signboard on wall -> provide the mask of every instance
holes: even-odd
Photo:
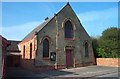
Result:
[[[52,61],[56,61],[56,52],[51,52],[50,55],[50,60]]]

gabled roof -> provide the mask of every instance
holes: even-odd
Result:
[[[26,40],[28,40],[34,37],[35,34],[37,33],[49,23],[54,17],[55,16],[61,12],[66,6],[70,6],[71,7],[69,3],[67,3],[60,11],[51,18],[47,20],[46,20],[41,24],[34,29],[33,28],[32,32],[29,33],[22,41],[22,42]],[[73,10],[73,12],[74,12],[74,11]]]
[[[0,36],[0,44],[2,44],[6,45],[4,44],[9,45],[9,41],[4,37],[1,35]]]
[[[11,43],[10,44],[7,48],[7,51],[10,52],[19,52],[20,51],[18,47],[18,43],[22,42],[20,41],[19,41],[7,40]]]
[[[45,21],[34,29],[21,41],[23,41],[31,38],[44,27],[44,26],[53,18],[49,19]]]

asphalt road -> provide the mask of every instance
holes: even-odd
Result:
[[[112,74],[107,74],[99,76],[97,77],[120,77],[120,74],[116,73],[110,73]]]
[[[103,77],[117,77],[112,79],[116,79],[118,77],[117,72],[118,72],[118,68],[116,67],[110,67],[94,66],[88,66],[86,67],[80,67],[68,69],[54,70],[41,73],[39,72],[36,73],[32,72],[22,69],[8,69],[7,72],[7,78],[5,79],[101,79],[102,76],[102,78],[103,79]]]

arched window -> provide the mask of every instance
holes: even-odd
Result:
[[[23,47],[23,58],[25,58],[25,44]]]
[[[65,38],[73,38],[73,28],[72,23],[68,20],[69,21],[65,22],[64,31]]]
[[[85,57],[88,57],[89,53],[88,47],[88,43],[86,41],[85,46]]]
[[[32,59],[32,43],[30,43],[30,59]]]
[[[43,57],[49,57],[49,43],[48,39],[44,39],[43,44]]]

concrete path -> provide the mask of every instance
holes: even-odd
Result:
[[[109,67],[95,66],[88,66],[86,67],[81,67],[68,69],[54,70],[41,73],[38,72],[36,73],[21,69],[17,69],[9,70],[6,72],[8,73],[7,76],[10,77],[20,77],[20,79],[24,79],[22,78],[28,79],[26,78],[31,79],[38,79],[36,78],[40,79],[44,79],[42,78],[46,79],[50,79],[48,78],[53,79],[53,78],[55,79],[62,78],[62,79],[70,77],[74,77],[78,78],[76,77],[87,78],[96,77],[101,76],[107,74],[114,73],[118,73],[118,67]]]

